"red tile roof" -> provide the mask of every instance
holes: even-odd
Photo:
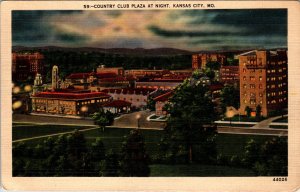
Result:
[[[67,79],[83,79],[88,78],[90,73],[74,73],[70,74],[70,75],[65,78]]]
[[[154,98],[153,100],[156,101],[164,102],[169,100],[169,98],[173,95],[173,91],[169,91],[171,92],[168,92],[159,96]]]
[[[102,98],[108,98],[111,96],[107,94],[102,92],[98,92],[82,93],[71,93],[53,92],[41,92],[31,96],[34,98],[37,97],[45,98],[49,98],[66,99],[72,99],[77,100],[84,99],[97,98],[101,97]]]
[[[116,107],[120,108],[123,107],[127,107],[131,106],[131,103],[127,101],[121,100],[113,100],[112,102],[104,104],[103,107]]]
[[[113,78],[103,78],[98,81],[102,82],[114,82],[127,81],[127,79],[123,77],[117,77]]]
[[[98,73],[94,74],[98,79],[107,78],[114,78],[118,76],[116,73],[111,73],[107,72],[105,73]]]
[[[107,89],[101,90],[104,92],[110,94],[108,93],[113,93],[122,94],[120,93],[127,94],[140,94],[147,95],[147,94],[152,92],[156,90],[155,88],[125,88],[121,89]]]

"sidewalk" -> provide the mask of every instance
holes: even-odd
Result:
[[[277,117],[272,117],[262,121],[253,126],[252,128],[270,128],[270,125],[274,120],[279,119],[283,116],[275,116]],[[284,117],[286,117],[289,115],[284,115]],[[282,124],[281,122],[280,124]],[[286,124],[287,126],[287,123]]]

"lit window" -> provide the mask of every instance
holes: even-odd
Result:
[[[262,81],[262,76],[259,76],[259,81]]]

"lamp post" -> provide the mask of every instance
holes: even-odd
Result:
[[[140,121],[141,115],[139,113],[136,115],[137,123],[137,129],[141,128],[140,127]]]
[[[228,109],[226,113],[226,115],[230,120],[230,128],[232,125],[231,120],[232,122],[232,118],[235,114],[235,112],[231,107],[229,108]]]

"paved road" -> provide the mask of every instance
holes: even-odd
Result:
[[[120,127],[137,127],[138,122],[137,117],[138,113],[140,116],[139,124],[141,128],[163,128],[165,127],[165,123],[163,122],[159,122],[147,121],[146,119],[149,115],[153,114],[153,112],[145,111],[138,111],[140,112],[136,112],[122,115],[121,117],[115,120],[113,126]]]
[[[270,135],[287,136],[288,134],[288,130],[286,129],[277,129],[265,128],[267,129],[259,128],[235,127],[218,127],[218,133],[243,134],[260,135]]]
[[[253,128],[269,128],[271,123],[275,120],[278,119],[279,119],[283,116],[275,116],[277,117],[272,117],[262,121],[253,126]],[[285,118],[287,115],[284,115]]]
[[[33,116],[29,115],[13,114],[13,122],[25,123],[49,124],[72,125],[81,125],[90,126],[94,125],[93,120],[85,119],[69,119],[65,118],[53,117]],[[161,122],[150,122],[145,119],[152,113],[147,111],[139,111],[141,112],[136,112],[128,114],[123,115],[116,120],[111,128],[137,128],[137,120],[136,118],[137,114],[141,114],[140,123],[140,129],[151,129],[162,130],[165,124]],[[218,133],[239,134],[263,135],[273,135],[288,136],[288,130],[284,129],[259,128],[249,127],[235,127],[222,126],[218,127]]]

